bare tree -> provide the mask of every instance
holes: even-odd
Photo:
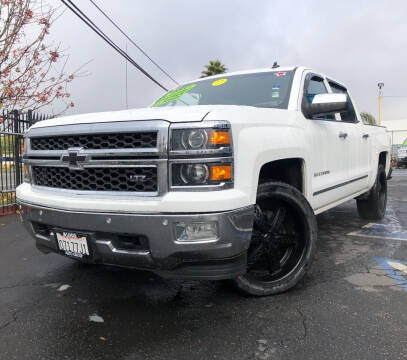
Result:
[[[45,1],[39,0],[0,0],[0,104],[10,109],[17,109],[22,110],[31,109],[35,110],[59,100],[62,104],[62,113],[68,108],[74,106],[67,88],[68,84],[78,76],[83,76],[82,67],[74,72],[70,73],[65,70],[68,57],[61,48],[60,44],[47,43],[47,39],[52,25],[61,13]]]

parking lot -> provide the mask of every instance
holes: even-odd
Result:
[[[263,298],[243,297],[223,282],[176,281],[164,280],[150,273],[100,266],[86,266],[55,254],[45,255],[39,253],[15,216],[0,217],[0,359],[290,359],[407,359],[407,170],[395,170],[388,184],[389,200],[386,218],[378,225],[369,225],[358,217],[354,200],[319,216],[319,248],[312,268],[306,277],[294,290],[278,296]]]

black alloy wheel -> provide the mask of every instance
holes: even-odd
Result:
[[[276,294],[287,290],[294,286],[304,275],[314,252],[317,236],[317,227],[314,213],[304,196],[295,188],[285,183],[270,182],[259,185],[252,238],[248,253],[247,273],[234,280],[236,286],[247,294],[256,295],[267,295]]]

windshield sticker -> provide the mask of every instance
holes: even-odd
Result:
[[[182,96],[188,92],[193,88],[197,85],[196,84],[192,84],[179,89],[177,89],[168,93],[165,95],[155,103],[152,105],[153,107],[161,105],[166,103],[169,102],[177,100]]]
[[[286,74],[286,72],[278,72],[274,74],[279,77],[281,76],[285,76]]]
[[[222,85],[228,81],[228,79],[227,78],[223,78],[218,80],[217,80],[212,83],[212,86],[218,86]]]
[[[407,139],[406,139],[403,144],[403,146],[407,146]]]
[[[272,86],[273,91],[274,90],[276,90],[280,89],[280,85],[278,84],[276,84]]]
[[[273,92],[272,93],[272,98],[278,98],[279,96],[279,92],[277,91]]]

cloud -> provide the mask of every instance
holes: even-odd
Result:
[[[368,111],[377,116],[377,82],[385,82],[384,92],[389,95],[407,95],[404,81],[407,77],[405,62],[407,55],[407,24],[405,20],[407,1],[394,0],[390,3],[381,0],[328,2],[320,0],[298,1],[261,0],[254,2],[235,0],[183,1],[179,0],[146,2],[126,0],[107,2],[95,0],[153,58],[178,80],[184,82],[199,77],[204,65],[213,59],[220,59],[231,70],[271,66],[276,59],[282,65],[306,65],[329,75],[347,84],[360,111]],[[72,82],[71,93],[76,105],[72,112],[88,112],[123,109],[125,105],[125,61],[71,13],[67,11],[54,27],[52,37],[69,48],[70,58],[69,66],[72,70],[90,59],[95,58],[88,68],[92,75]],[[128,70],[129,106],[134,107],[146,106],[163,94],[162,90],[129,65]],[[83,11],[96,21],[124,49],[125,40],[97,11],[90,2],[76,2]],[[383,114],[386,119],[407,117],[407,97],[383,101]],[[170,87],[174,85],[153,66],[132,46],[128,44],[129,54],[156,77]],[[57,7],[60,3],[56,0],[52,0]]]

